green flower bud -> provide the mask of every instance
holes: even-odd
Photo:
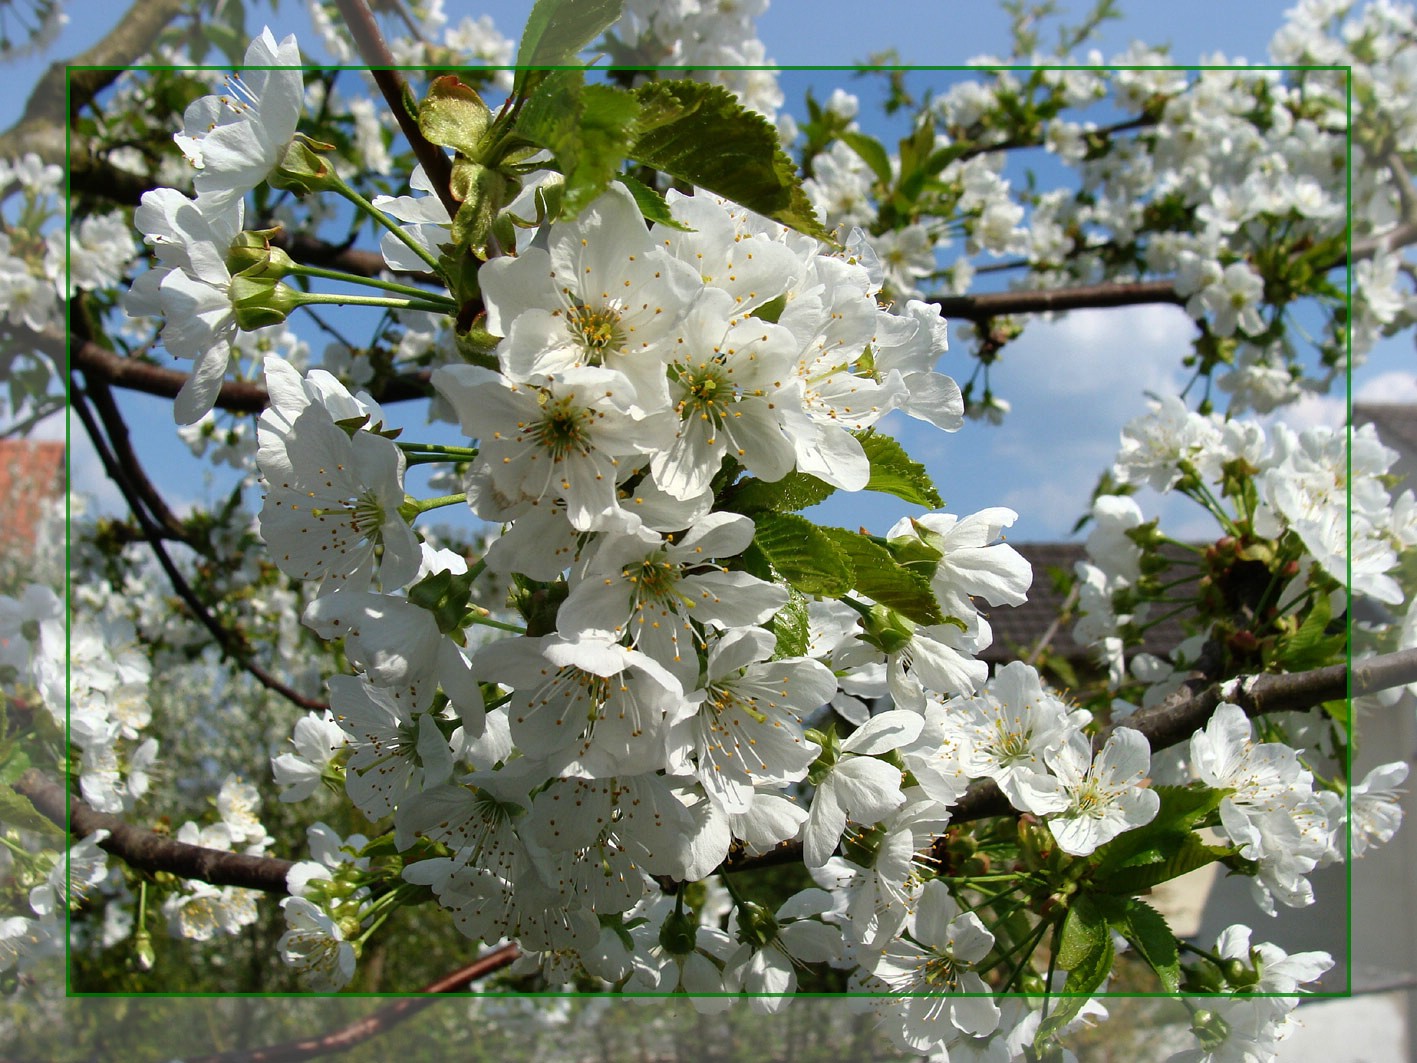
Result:
[[[156,961],[156,957],[150,934],[145,928],[137,932],[134,938],[133,964],[139,971],[148,972],[154,968]]]
[[[1203,1008],[1193,1014],[1191,1028],[1204,1050],[1212,1051],[1220,1047],[1228,1037],[1229,1027],[1217,1013]]]
[[[238,328],[248,331],[283,322],[291,312],[305,302],[300,292],[271,278],[236,275],[232,279],[229,291]]]
[[[742,940],[752,945],[759,950],[765,947],[778,936],[778,924],[769,910],[762,905],[752,902],[746,902],[739,907],[737,920]]]
[[[1259,972],[1238,959],[1230,959],[1224,964],[1222,971],[1226,982],[1237,989],[1251,989],[1259,982]]]
[[[228,250],[226,264],[228,271],[233,275],[244,275],[253,279],[259,278],[280,279],[289,274],[297,265],[282,249],[272,246],[269,240],[281,230],[277,227],[267,230],[242,231],[232,242]]]
[[[876,605],[871,608],[869,616],[864,619],[864,628],[863,639],[888,654],[897,652],[904,648],[913,636],[916,629],[916,624],[901,614],[883,605]]]
[[[273,187],[292,191],[302,197],[310,193],[335,190],[342,184],[330,164],[312,149],[333,150],[333,145],[327,145],[297,137],[287,146],[281,159],[268,178],[268,183]]]
[[[659,935],[659,943],[669,954],[681,956],[689,954],[695,950],[697,927],[692,915],[675,911],[667,917]]]

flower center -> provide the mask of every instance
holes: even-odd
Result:
[[[959,968],[951,956],[935,955],[926,961],[922,968],[921,977],[926,986],[936,990],[959,991]]]
[[[547,451],[556,462],[573,453],[586,454],[592,449],[589,428],[592,417],[591,411],[575,405],[569,396],[551,402],[546,408],[541,420],[530,429],[530,434],[537,444]]]
[[[1005,765],[1030,757],[1029,741],[1031,736],[1030,731],[1009,730],[1003,720],[1001,720],[996,723],[996,738],[994,749],[1001,763]]]
[[[606,351],[616,349],[623,344],[625,334],[621,322],[621,315],[619,309],[609,306],[594,307],[583,305],[571,307],[567,317],[568,330],[593,363],[598,363]]]

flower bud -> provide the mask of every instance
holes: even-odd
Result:
[[[156,957],[150,933],[145,929],[141,929],[135,934],[134,941],[133,964],[139,971],[148,972],[154,968],[156,961]]]
[[[304,302],[300,292],[271,278],[238,275],[232,278],[229,290],[238,328],[248,331],[283,322],[290,313]]]
[[[761,950],[778,936],[778,924],[768,909],[761,905],[753,902],[745,902],[739,907],[737,920],[742,940]]]
[[[330,151],[333,147],[297,137],[286,148],[280,160],[268,178],[268,183],[273,187],[292,191],[302,197],[312,192],[330,191],[338,188],[341,183],[328,162],[312,149],[316,147]]]
[[[885,606],[877,605],[872,607],[869,616],[865,618],[863,639],[888,654],[898,652],[906,646],[915,633],[916,625],[905,616]]]
[[[692,916],[678,911],[672,913],[666,918],[659,935],[659,943],[669,954],[679,956],[688,955],[694,951],[696,943],[697,927]]]
[[[271,246],[270,239],[281,230],[277,227],[267,230],[242,231],[232,242],[227,252],[226,265],[230,275],[244,275],[253,279],[259,278],[280,279],[289,274],[297,265],[282,249]]]

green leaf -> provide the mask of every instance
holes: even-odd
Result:
[[[794,512],[819,503],[835,492],[836,488],[814,476],[794,471],[779,480],[770,482],[750,477],[744,479],[734,486],[724,500],[724,508],[749,515],[765,511]]]
[[[1058,968],[1070,972],[1086,965],[1095,954],[1101,950],[1108,934],[1108,922],[1100,906],[1087,894],[1079,894],[1075,899],[1069,909],[1063,928],[1056,961]]]
[[[788,584],[803,594],[839,597],[851,588],[854,574],[850,562],[829,536],[809,520],[792,514],[765,512],[755,515],[756,533],[749,552],[758,551]]]
[[[655,189],[648,186],[629,174],[623,173],[615,178],[630,191],[643,217],[648,221],[658,226],[664,226],[682,232],[694,232],[695,230],[674,218],[664,197]]]
[[[1102,984],[1111,970],[1115,956],[1108,927],[1107,905],[1083,893],[1075,898],[1066,917],[1057,958],[1058,967],[1069,971],[1062,993],[1070,995],[1057,997],[1047,1017],[1041,1022],[1034,1041],[1035,1050],[1041,1055],[1045,1053],[1048,1042],[1074,1019],[1088,999]]]
[[[624,0],[536,0],[523,32],[517,55],[513,94],[519,94],[535,73],[524,68],[563,66],[572,63],[581,49],[590,43],[621,16]]]
[[[1091,897],[1084,893],[1074,899],[1063,925],[1063,939],[1058,945],[1057,966],[1067,972],[1067,980],[1063,985],[1064,996],[1056,996],[1046,1019],[1039,1023],[1039,1030],[1033,1040],[1033,1050],[1043,1056],[1051,1039],[1074,1019],[1111,971],[1115,953],[1112,949],[1112,936],[1107,927],[1107,911]]]
[[[571,219],[603,192],[615,178],[629,150],[640,107],[634,96],[622,89],[604,85],[585,85],[581,69],[554,72],[546,77],[524,107],[515,127],[520,135],[552,152],[564,177],[560,217]]]
[[[928,578],[920,572],[902,565],[884,548],[865,535],[840,528],[829,527],[822,529],[849,560],[855,572],[855,589],[917,623],[934,625],[945,621]]]
[[[491,112],[476,91],[464,84],[454,74],[434,79],[426,97],[419,106],[418,125],[425,138],[434,144],[453,148],[466,155],[476,157],[479,153],[483,138],[491,122]]]
[[[37,810],[29,799],[18,793],[8,784],[0,784],[0,821],[8,827],[32,831],[41,834],[62,839],[65,833],[54,823]]]
[[[799,231],[829,241],[830,237],[818,220],[791,159],[782,151],[776,131],[764,117],[743,107],[731,93],[721,86],[683,80],[649,82],[634,91],[644,108],[640,123],[640,133],[630,153],[633,158],[675,178],[709,190]]]
[[[1332,618],[1328,596],[1320,594],[1316,596],[1308,614],[1297,630],[1282,642],[1278,656],[1278,663],[1287,671],[1297,672],[1311,670],[1334,662],[1335,658],[1342,660],[1346,639],[1342,632],[1332,635],[1325,635]]]
[[[1230,847],[1208,845],[1194,832],[1168,832],[1151,838],[1152,845],[1134,856],[1130,862],[1094,879],[1094,885],[1099,890],[1114,894],[1135,895],[1212,863],[1234,857],[1238,851]]]
[[[774,652],[774,659],[802,656],[807,652],[809,637],[809,625],[807,600],[803,595],[793,592],[787,604],[772,619],[771,626],[777,640]]]
[[[870,168],[877,178],[885,185],[889,185],[892,180],[891,166],[888,154],[880,142],[862,133],[849,131],[841,134],[840,139],[853,149]]]
[[[1178,948],[1175,937],[1166,921],[1156,910],[1137,898],[1129,898],[1124,904],[1121,915],[1113,918],[1110,923],[1137,951],[1155,971],[1165,992],[1174,994],[1178,991],[1181,977]]]
[[[944,504],[923,465],[911,459],[902,446],[892,437],[876,432],[869,432],[857,436],[870,462],[871,472],[866,489],[891,494],[907,502],[933,509],[942,508]]]
[[[32,766],[28,754],[22,749],[16,749],[14,742],[7,742],[0,751],[0,762],[4,762],[0,769],[0,784],[8,785],[12,784]]]
[[[469,572],[457,574],[444,570],[432,574],[409,588],[408,599],[412,603],[431,612],[440,631],[447,634],[460,629],[463,624],[475,576]]]

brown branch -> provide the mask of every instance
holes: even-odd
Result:
[[[364,0],[336,0],[336,4],[361,55],[437,194],[451,217],[456,216],[460,205],[451,192],[451,163],[441,149],[427,140],[419,128],[416,114],[412,108],[413,96],[382,36],[374,17]]]
[[[236,1049],[200,1057],[187,1057],[187,1063],[290,1063],[349,1050],[358,1044],[387,1032],[437,1001],[438,995],[459,992],[470,984],[511,964],[521,955],[516,944],[507,944],[484,953],[469,965],[432,983],[418,991],[418,996],[404,998],[385,1005],[364,1018],[322,1036],[291,1041],[256,1049]]]
[[[945,296],[932,299],[946,317],[978,322],[1002,315],[1085,309],[1096,309],[1160,303],[1182,305],[1187,301],[1176,292],[1173,281],[1167,280],[1127,283],[1112,283],[1055,289],[999,292],[970,296]]]
[[[113,457],[136,497],[147,509],[152,521],[164,533],[163,538],[191,543],[185,527],[172,511],[145,471],[132,446],[127,425],[106,381],[85,374],[86,390],[102,422]]]
[[[175,398],[187,380],[187,374],[135,358],[121,356],[89,340],[74,337],[70,351],[71,366],[115,386],[168,398]],[[255,414],[261,412],[269,403],[269,395],[261,384],[228,380],[221,385],[215,406],[230,412]],[[382,387],[374,389],[374,398],[382,404],[429,397],[431,370],[421,370],[389,379]],[[38,336],[41,347],[63,349],[63,339],[53,335]]]
[[[118,487],[172,587],[195,620],[205,627],[222,651],[266,688],[304,709],[319,710],[328,708],[328,704],[318,699],[305,696],[281,681],[252,659],[243,637],[222,625],[198,596],[194,589],[173,562],[164,545],[164,533],[142,505],[137,491],[114,454],[90,406],[90,398],[76,386],[71,389],[72,407],[78,415],[108,475]]]
[[[67,118],[66,89],[71,112],[86,104],[149,50],[162,29],[187,8],[186,0],[136,0],[102,41],[70,60],[53,62],[32,90],[20,120],[0,136],[0,157],[17,157],[32,151],[49,163],[63,165],[66,161]],[[69,71],[70,66],[111,68]],[[75,154],[87,157],[81,149]]]
[[[1159,705],[1137,713],[1120,724],[1141,731],[1154,752],[1180,744],[1205,725],[1222,700],[1239,705],[1250,716],[1289,711],[1301,711],[1349,695],[1350,674],[1345,664],[1300,673],[1259,675],[1216,683],[1194,680]],[[1351,694],[1356,696],[1417,682],[1417,648],[1355,661],[1351,677]],[[1017,813],[995,783],[982,779],[971,786],[961,800],[949,808],[951,825]],[[732,858],[724,863],[724,871],[742,871],[797,862],[802,858],[801,842],[790,842],[759,856]]]
[[[185,843],[133,825],[112,814],[98,812],[37,769],[30,768],[15,782],[15,791],[28,798],[41,814],[76,837],[85,837],[101,829],[110,833],[98,846],[138,870],[153,872],[166,871],[185,879],[202,881],[216,886],[233,886],[275,893],[287,893],[286,876],[294,862],[285,859],[228,852]]]

